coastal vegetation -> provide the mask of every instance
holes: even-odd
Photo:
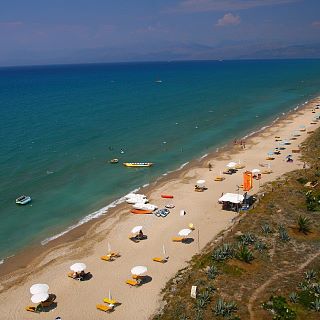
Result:
[[[319,319],[320,313],[320,187],[317,183],[320,177],[320,130],[318,130],[302,144],[301,161],[306,163],[305,168],[291,172],[272,182],[265,184],[256,196],[258,200],[253,208],[241,214],[233,227],[220,233],[201,253],[193,257],[187,267],[179,271],[174,278],[169,281],[163,291],[163,303],[153,320],[181,319],[252,319],[293,319]],[[190,296],[191,286],[197,286],[196,298]]]

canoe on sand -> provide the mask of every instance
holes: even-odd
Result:
[[[146,210],[132,209],[130,212],[134,214],[150,214],[153,212],[150,210]]]
[[[162,194],[161,197],[163,198],[167,198],[171,199],[174,198],[173,195],[166,195]]]

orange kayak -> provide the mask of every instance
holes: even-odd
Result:
[[[134,214],[150,214],[153,212],[150,210],[146,210],[132,209],[130,212]]]
[[[171,199],[174,198],[173,195],[161,195],[162,198],[167,198]]]

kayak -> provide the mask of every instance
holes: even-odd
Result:
[[[132,209],[130,212],[134,214],[150,214],[153,212],[150,210],[146,210]]]
[[[162,198],[167,198],[171,199],[175,197],[172,195],[161,195]]]

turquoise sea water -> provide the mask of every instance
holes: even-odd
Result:
[[[320,90],[320,60],[283,60],[279,61],[242,61],[180,62],[82,65],[9,68],[0,68],[0,260],[14,253],[28,244],[40,242],[59,233],[132,190],[153,180],[160,175],[177,168],[187,161],[197,158],[236,137],[241,137],[269,123],[279,115],[293,108],[318,94]],[[143,169],[130,169],[106,163],[111,158],[120,158],[120,162],[143,161],[155,162],[155,167]],[[20,206],[15,205],[15,198],[22,194],[32,195],[32,205]],[[120,154],[122,148],[126,153]]]

